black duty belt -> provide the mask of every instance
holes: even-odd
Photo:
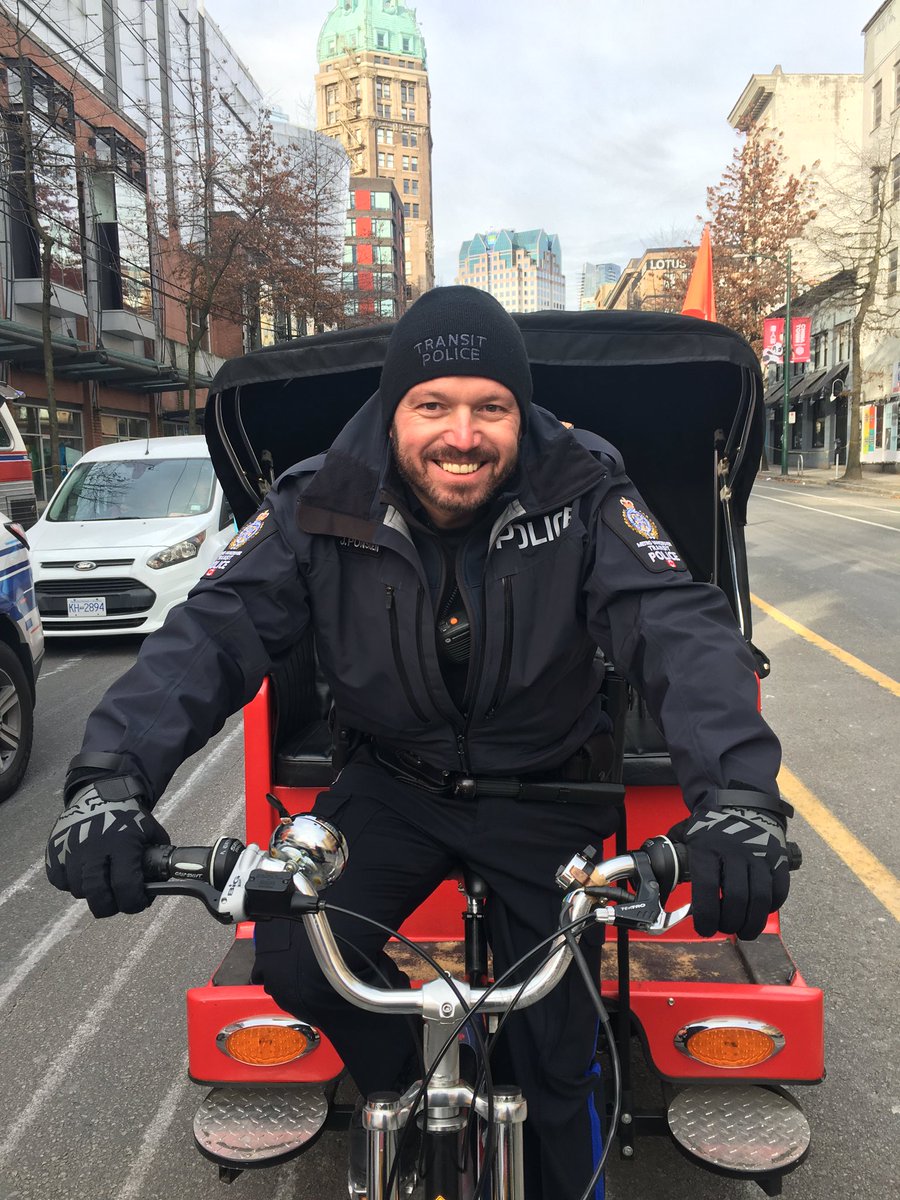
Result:
[[[373,743],[372,750],[375,760],[397,780],[437,795],[467,799],[487,797],[555,802],[559,803],[592,799],[618,805],[623,804],[625,791],[623,784],[596,781],[574,782],[554,778],[552,770],[521,774],[516,776],[477,776],[437,769],[424,762],[411,752],[394,751]]]

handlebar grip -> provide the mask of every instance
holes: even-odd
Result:
[[[238,839],[222,837],[213,846],[197,847],[152,846],[145,851],[143,857],[143,870],[146,883],[160,883],[172,880],[193,880],[206,883],[219,890],[224,886],[245,846]]]
[[[690,881],[689,858],[688,848],[685,843],[662,837],[648,839],[641,848],[649,855],[652,869],[660,885],[661,894],[664,900],[676,884]],[[790,871],[798,870],[802,864],[802,851],[796,842],[786,842],[786,852]],[[672,858],[672,851],[674,851],[674,864]]]

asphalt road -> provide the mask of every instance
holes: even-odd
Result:
[[[0,811],[0,1027],[3,1045],[0,1096],[0,1200],[290,1200],[342,1199],[343,1147],[333,1134],[291,1165],[242,1177],[228,1189],[193,1148],[191,1120],[202,1093],[186,1079],[184,992],[206,979],[232,937],[189,902],[163,900],[142,916],[99,922],[45,884],[42,863],[44,840],[59,806],[63,767],[78,747],[85,716],[110,682],[134,660],[136,641],[52,641],[39,687],[34,756],[24,786]],[[801,1200],[853,1197],[882,1200],[900,1195],[900,1068],[898,1064],[900,949],[897,920],[812,825],[799,816],[792,829],[806,856],[784,916],[785,938],[807,981],[826,989],[828,1081],[801,1095],[816,1139],[810,1160],[785,1181],[785,1195]],[[753,592],[761,600],[894,680],[900,680],[900,502],[771,484],[759,486],[751,503],[748,537]],[[755,607],[754,639],[771,657],[774,672],[763,684],[764,711],[783,740],[788,768],[887,869],[900,875],[900,838],[897,827],[899,697]],[[233,718],[206,750],[181,768],[162,803],[162,819],[175,841],[194,842],[241,831],[242,751],[239,718]],[[634,1163],[613,1162],[607,1196],[739,1200],[763,1195],[754,1185],[710,1176],[686,1164],[667,1142],[644,1143]]]

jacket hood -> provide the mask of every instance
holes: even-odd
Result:
[[[351,536],[370,537],[375,526],[380,523],[388,503],[382,494],[391,464],[389,438],[383,427],[381,396],[377,391],[345,426],[323,458],[309,460],[304,466],[319,468],[302,495],[299,522],[309,532],[336,532],[332,522],[322,519],[325,513],[342,516],[341,533],[353,531]],[[526,512],[541,512],[568,501],[589,489],[610,473],[623,469],[615,449],[596,435],[568,429],[549,411],[535,405],[519,447],[519,465],[515,477],[515,496]],[[606,457],[606,463],[597,460],[598,452]]]

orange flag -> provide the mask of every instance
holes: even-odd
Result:
[[[717,321],[714,291],[713,268],[709,226],[705,225],[696,260],[687,290],[681,314],[696,317],[711,321]]]

